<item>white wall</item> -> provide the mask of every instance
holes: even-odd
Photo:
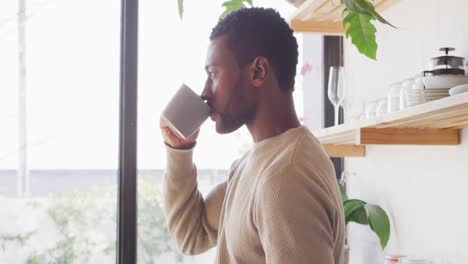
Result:
[[[308,64],[310,66],[310,70],[306,72],[302,79],[303,81],[302,85],[304,102],[303,101],[304,113],[304,122],[311,130],[322,128],[324,123],[324,116],[323,111],[324,107],[323,98],[324,94],[323,89],[323,36],[315,34],[304,34],[302,40],[303,51],[302,56],[302,65]]]
[[[468,129],[464,129],[461,134],[462,142],[457,146],[396,146],[372,145],[367,147],[367,156],[363,158],[345,158],[346,170],[356,174],[350,178],[349,189],[351,195],[382,206],[388,212],[391,219],[392,231],[386,253],[396,253],[413,254],[430,257],[445,257],[446,261],[437,263],[468,263]],[[391,8],[383,12],[383,16],[400,29],[393,29],[387,26],[377,25],[378,61],[372,61],[359,54],[349,40],[345,40],[345,65],[350,89],[357,98],[367,100],[385,96],[390,83],[412,76],[428,68],[429,58],[441,55],[437,49],[447,46],[456,47],[456,55],[468,58],[468,0],[403,0]],[[351,247],[351,264],[370,264],[383,263],[377,239],[368,229],[350,223],[349,230],[349,243]]]

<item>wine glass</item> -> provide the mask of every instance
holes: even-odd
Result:
[[[339,119],[339,106],[343,103],[344,99],[344,90],[345,92],[344,85],[344,68],[341,66],[331,66],[329,71],[328,92],[328,97],[330,101],[334,107],[334,114],[335,126],[338,125]]]

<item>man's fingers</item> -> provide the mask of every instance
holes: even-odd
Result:
[[[163,130],[165,134],[164,135],[172,140],[185,140],[176,133],[168,127],[162,127],[161,129]]]
[[[161,116],[160,119],[160,127],[167,127],[168,125],[167,121],[166,120],[166,119]]]

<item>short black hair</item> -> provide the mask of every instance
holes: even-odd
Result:
[[[227,44],[236,57],[241,68],[251,62],[255,57],[262,56],[268,60],[278,80],[280,88],[286,92],[292,92],[294,89],[294,80],[296,73],[296,68],[298,61],[298,46],[292,30],[287,23],[276,10],[269,8],[254,7],[252,8],[242,8],[236,11],[230,13],[218,22],[216,26],[212,29],[210,40],[226,35],[227,37]]]

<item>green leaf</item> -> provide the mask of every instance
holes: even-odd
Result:
[[[343,202],[347,201],[349,199],[347,195],[345,190],[344,186],[345,185],[341,182],[338,183],[339,187],[341,196]]]
[[[375,37],[376,29],[370,21],[372,18],[370,15],[353,12],[349,12],[343,21],[343,25],[345,28],[348,23],[349,26],[346,32],[346,37],[351,36],[352,42],[357,48],[359,52],[374,60],[376,59],[377,45],[376,39]]]
[[[395,28],[397,28],[396,27],[383,18],[380,14],[375,11],[375,9],[374,5],[367,0],[344,0],[347,8],[352,11],[357,12],[361,14],[367,14],[371,16],[375,19],[379,21],[384,24],[386,24]]]
[[[354,211],[358,210],[366,205],[366,202],[356,199],[348,199],[350,200],[345,201],[343,205],[344,209],[345,217],[345,223],[348,224]]]
[[[388,25],[394,28],[396,28],[396,27],[386,20],[378,13],[375,11],[372,12],[373,17],[380,21],[380,22]]]
[[[362,206],[353,211],[349,217],[349,222],[353,222],[364,225],[368,225],[368,217],[367,212],[364,207],[365,206]]]
[[[243,0],[230,0],[223,2],[222,7],[232,8],[237,7],[242,7],[243,5]]]
[[[228,0],[221,5],[227,9],[222,13],[221,18],[225,17],[228,14],[233,11],[235,11],[244,7],[245,7],[244,2],[248,3],[251,6],[253,6],[253,0]]]
[[[378,20],[382,23],[386,24],[395,28],[397,28],[394,26],[386,20],[379,14],[375,11],[375,9],[374,5],[367,0],[352,0],[358,8],[360,10],[365,13],[370,15],[374,18]]]
[[[226,8],[224,12],[223,12],[221,16],[222,18],[224,17],[231,12],[239,9],[243,7],[243,3],[242,5],[243,0],[230,0],[225,2],[221,5]]]
[[[342,12],[342,17],[346,17],[344,16],[350,12],[347,8],[344,8]]]
[[[384,249],[388,243],[390,232],[390,222],[388,217],[384,210],[380,207],[376,205],[368,204],[365,207],[367,211],[368,215],[369,224],[371,228],[377,235],[380,241],[382,249]]]
[[[358,6],[355,4],[353,0],[343,0],[346,8],[347,9],[351,12],[356,12],[360,13],[363,11],[361,10],[360,10]]]
[[[178,11],[180,19],[182,19],[184,10],[184,0],[178,0]]]

